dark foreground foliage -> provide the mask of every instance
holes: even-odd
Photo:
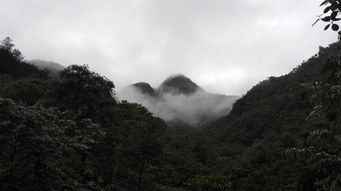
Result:
[[[321,48],[319,53],[302,64],[286,75],[279,77],[271,77],[255,86],[236,102],[230,114],[205,127],[197,128],[187,126],[183,124],[173,124],[170,128],[160,119],[155,117],[144,107],[115,99],[114,83],[102,76],[89,70],[87,66],[69,66],[59,74],[59,78],[52,78],[46,72],[24,62],[21,53],[14,48],[10,39],[6,39],[0,47],[0,190],[74,190],[163,191],[188,190],[192,191],[261,190],[337,190],[340,183],[340,84],[341,43],[336,43],[327,48]]]

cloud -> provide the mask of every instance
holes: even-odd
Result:
[[[93,70],[109,77],[120,88],[137,81],[150,81],[154,86],[166,76],[176,73],[182,73],[196,81],[205,88],[214,92],[239,95],[244,93],[254,85],[270,76],[282,75],[288,72],[294,67],[317,52],[320,45],[324,46],[336,40],[336,34],[322,31],[322,22],[312,29],[311,25],[322,10],[318,7],[320,1],[292,0],[281,1],[265,0],[124,0],[53,0],[49,1],[41,0],[0,0],[0,22],[1,30],[0,37],[11,36],[18,47],[28,59],[38,59],[51,60],[65,65],[72,64],[87,64]]]
[[[129,86],[118,92],[118,96],[120,100],[126,100],[133,103],[138,103],[144,106],[152,113],[156,116],[161,118],[168,122],[176,122],[181,121],[193,126],[202,125],[218,118],[227,115],[232,108],[233,103],[239,98],[237,97],[211,94],[201,90],[196,91],[195,93],[186,95],[169,92],[159,92],[156,96],[152,96],[145,94],[143,94],[137,89],[133,86]]]

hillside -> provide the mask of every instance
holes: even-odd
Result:
[[[161,185],[165,178],[160,179],[154,178],[154,173],[161,173],[161,156],[164,152],[166,124],[160,119],[153,117],[150,112],[140,105],[123,102],[118,102],[114,96],[114,83],[103,77],[91,71],[85,66],[72,65],[57,73],[59,78],[50,78],[47,72],[36,67],[24,61],[13,46],[7,46],[0,44],[0,146],[1,150],[0,163],[0,190],[7,191],[32,190],[42,191],[49,190],[109,190],[139,190],[142,186],[148,190],[156,187],[141,181],[141,178]],[[7,42],[11,42],[11,38],[6,38]],[[141,166],[146,166],[141,171]]]
[[[110,190],[135,191],[153,190],[168,191],[266,191],[283,190],[316,191],[316,179],[326,179],[339,173],[340,143],[333,130],[316,131],[328,140],[322,142],[323,146],[330,146],[335,160],[322,160],[322,166],[309,164],[305,161],[289,158],[287,148],[306,148],[310,151],[318,146],[319,140],[311,139],[312,130],[323,127],[328,127],[328,120],[340,126],[340,95],[339,86],[332,89],[338,91],[323,101],[335,108],[312,120],[306,120],[313,108],[311,96],[321,82],[340,85],[339,70],[335,70],[335,63],[340,68],[341,42],[320,49],[319,53],[303,63],[288,74],[278,77],[270,77],[256,85],[235,102],[231,111],[223,111],[227,102],[237,98],[208,93],[188,78],[182,75],[171,76],[155,89],[145,82],[133,84],[129,88],[132,98],[147,101],[146,108],[141,105],[117,100],[113,82],[85,66],[71,65],[59,72],[57,78],[50,78],[47,72],[25,62],[17,50],[0,44],[0,149],[0,189],[5,191],[36,190],[69,190],[102,191]],[[165,111],[162,117],[176,120],[166,122],[150,112]],[[207,120],[205,125],[196,122],[191,119]],[[331,133],[337,138],[328,139]],[[309,140],[315,141],[313,145],[309,144]],[[321,158],[321,153],[319,149],[317,155]],[[210,119],[201,119],[207,115]]]
[[[4,76],[5,75],[11,79],[17,79],[27,77],[32,77],[45,78],[47,77],[47,73],[38,69],[38,68],[34,66],[22,61],[22,57],[20,51],[16,49],[15,53],[13,49],[12,53],[5,49],[1,48],[0,48],[0,75]]]
[[[304,165],[288,161],[283,151],[288,148],[303,144],[313,128],[310,122],[306,121],[307,117],[312,110],[312,105],[310,101],[312,90],[305,88],[305,84],[323,80],[324,73],[328,72],[328,70],[322,70],[328,63],[329,55],[334,55],[341,50],[340,43],[336,43],[327,48],[320,48],[319,53],[291,71],[289,74],[278,77],[271,77],[261,82],[248,91],[242,98],[236,101],[232,110],[229,115],[218,120],[206,128],[204,134],[218,140],[215,145],[219,151],[219,158],[225,160],[216,163],[221,163],[215,168],[223,168],[221,170],[235,177],[235,184],[236,190],[279,190],[278,188],[293,190],[300,187],[310,190],[313,186],[314,178],[304,166]]]
[[[35,66],[41,70],[46,70],[48,71],[50,76],[53,77],[57,77],[59,72],[66,68],[58,63],[50,61],[46,61],[38,59],[34,59],[36,60],[29,60],[26,62]]]

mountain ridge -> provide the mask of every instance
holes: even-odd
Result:
[[[58,63],[51,61],[47,61],[39,59],[34,59],[32,60],[28,60],[27,63],[28,63],[35,66],[39,69],[42,70],[46,70],[48,71],[50,76],[53,77],[58,77],[60,71],[62,71],[66,67]]]
[[[222,116],[227,115],[232,108],[233,103],[237,100],[238,96],[226,96],[228,95],[210,93],[206,91],[189,78],[182,74],[175,74],[177,75],[172,75],[164,80],[156,89],[146,82],[140,82],[129,85],[122,90],[118,94],[121,99],[125,99],[130,102],[138,103],[144,106],[154,114],[168,122],[174,123],[175,122],[186,123],[190,125],[206,124]]]

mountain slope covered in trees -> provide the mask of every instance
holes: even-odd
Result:
[[[313,109],[311,101],[311,97],[313,93],[313,85],[318,82],[323,82],[327,80],[323,77],[330,73],[330,55],[335,55],[339,54],[341,47],[340,43],[336,43],[327,48],[321,47],[319,53],[297,67],[287,75],[276,77],[271,77],[266,80],[259,83],[250,90],[240,99],[235,103],[233,108],[229,115],[217,121],[205,129],[205,134],[219,141],[216,146],[220,152],[220,156],[223,163],[218,166],[235,177],[235,188],[238,190],[279,190],[279,188],[286,190],[313,190],[315,178],[317,173],[313,173],[307,166],[296,161],[290,161],[285,154],[286,148],[306,145],[306,141],[309,136],[311,131],[317,128],[314,121],[307,119]],[[318,122],[320,125],[323,120]]]
[[[317,190],[316,179],[329,178],[309,163],[291,158],[287,148],[310,148],[309,139],[312,131],[325,125],[328,120],[340,121],[340,116],[332,112],[327,113],[327,117],[307,120],[313,108],[310,97],[316,93],[315,82],[332,83],[339,78],[330,79],[330,74],[334,74],[332,64],[340,62],[341,43],[335,43],[326,48],[320,48],[320,52],[286,75],[278,77],[271,77],[255,86],[236,102],[230,114],[202,127],[193,128],[184,123],[168,126],[162,119],[155,117],[143,106],[117,100],[114,83],[84,66],[71,65],[59,73],[57,78],[53,78],[46,72],[24,62],[23,57],[8,38],[0,47],[0,190],[81,190],[158,191],[202,191],[206,190],[223,191],[232,190],[245,191],[302,190],[306,191]],[[155,96],[159,94],[147,84],[136,84],[145,90],[146,94]],[[336,93],[335,103],[337,108],[340,98]],[[337,157],[339,151],[335,151]]]

